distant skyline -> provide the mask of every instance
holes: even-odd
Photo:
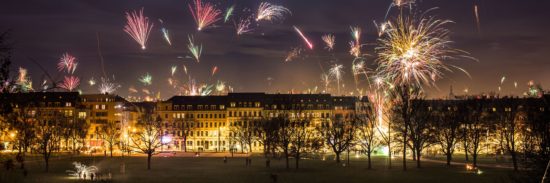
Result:
[[[218,80],[224,80],[238,92],[286,92],[294,88],[297,92],[316,86],[322,87],[320,75],[330,64],[337,63],[345,65],[344,81],[347,91],[355,87],[350,66],[353,57],[348,54],[350,35],[350,26],[359,26],[364,30],[363,43],[367,44],[366,51],[368,64],[373,70],[376,57],[374,50],[377,37],[373,21],[382,22],[391,0],[271,0],[267,2],[287,7],[293,13],[280,23],[261,22],[252,34],[237,36],[232,21],[225,23],[218,21],[214,27],[198,32],[187,6],[192,0],[142,0],[138,1],[58,0],[54,2],[37,0],[17,1],[4,1],[0,7],[0,32],[11,28],[14,45],[13,74],[21,67],[28,68],[36,89],[41,80],[41,71],[29,58],[36,60],[54,76],[63,77],[56,70],[56,64],[63,53],[68,52],[77,58],[79,65],[75,73],[81,78],[81,90],[86,93],[98,93],[97,86],[91,87],[86,82],[93,76],[97,81],[102,75],[97,49],[96,33],[100,35],[101,48],[105,61],[107,75],[122,86],[116,93],[127,97],[128,87],[145,88],[137,79],[148,73],[153,77],[152,85],[146,87],[155,92],[160,91],[163,98],[167,98],[175,94],[168,84],[171,66],[178,66],[179,74],[183,79],[182,64],[187,65],[190,74],[199,82],[214,83]],[[550,1],[538,0],[472,0],[462,1],[440,0],[419,0],[415,9],[421,12],[437,6],[430,14],[440,18],[454,20],[448,27],[452,32],[453,47],[466,51],[479,61],[467,60],[447,62],[463,68],[471,74],[472,78],[461,72],[445,73],[445,77],[436,83],[438,87],[427,88],[429,97],[442,97],[448,95],[450,84],[454,89],[454,93],[460,95],[466,87],[471,94],[494,91],[498,91],[502,76],[506,77],[501,94],[519,94],[527,89],[527,83],[532,80],[547,89],[550,85],[550,24],[548,20]],[[142,9],[154,24],[146,51],[142,49],[122,30],[126,22],[124,15],[126,11]],[[261,2],[252,0],[230,1],[210,0],[222,11],[232,5],[236,5],[234,20],[254,13]],[[303,58],[284,63],[287,54],[293,47],[306,46],[293,29],[293,25],[298,26],[312,41],[315,46],[314,50],[303,51]],[[194,35],[197,42],[204,46],[200,64],[188,58],[187,35]],[[336,37],[335,55],[323,49],[322,34],[333,33]],[[163,26],[171,32],[172,47],[165,43],[160,30]],[[478,4],[480,19],[480,32],[476,29],[473,4]],[[211,78],[211,70],[215,65],[220,70]],[[518,88],[514,89],[514,82],[518,82]]]

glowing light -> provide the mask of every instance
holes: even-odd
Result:
[[[149,19],[143,15],[143,8],[138,12],[134,11],[131,13],[126,12],[127,24],[124,28],[124,31],[128,34],[140,45],[143,50],[145,50],[149,35],[152,29],[154,24],[149,22]]]
[[[342,79],[343,71],[344,66],[343,65],[335,64],[330,68],[329,72],[331,77],[332,77],[336,80],[337,86],[337,91],[339,95],[340,93],[340,83]]]

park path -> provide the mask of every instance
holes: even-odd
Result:
[[[513,169],[513,167],[511,166],[499,164],[491,164],[477,163],[478,168],[479,167],[494,168],[511,169]],[[435,160],[426,158],[422,158],[422,161],[428,162],[439,163],[446,164],[447,162],[443,160]],[[451,165],[461,165],[466,166],[466,164],[470,164],[472,163],[459,162],[451,161]]]

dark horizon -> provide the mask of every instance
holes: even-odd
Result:
[[[354,86],[350,65],[353,58],[348,54],[349,26],[360,26],[363,30],[363,42],[367,44],[367,61],[372,69],[376,54],[373,49],[377,36],[373,21],[381,22],[391,1],[362,2],[350,0],[342,1],[289,1],[277,0],[268,2],[288,7],[293,13],[281,23],[261,23],[253,34],[236,36],[232,23],[217,22],[216,26],[198,33],[187,6],[192,1],[174,0],[150,1],[87,1],[61,0],[56,3],[34,0],[30,1],[7,1],[0,8],[1,31],[12,29],[11,39],[14,43],[14,54],[11,73],[16,74],[18,67],[28,68],[35,87],[41,82],[41,71],[30,59],[36,60],[54,76],[63,77],[56,70],[56,64],[63,53],[68,52],[76,57],[79,64],[75,74],[81,78],[81,88],[84,93],[98,93],[96,86],[90,87],[86,82],[93,76],[97,81],[102,75],[97,49],[96,33],[100,35],[101,50],[105,60],[107,75],[123,86],[116,93],[121,96],[127,96],[128,88],[133,86],[139,90],[144,87],[137,78],[149,72],[153,77],[153,85],[148,87],[153,92],[160,91],[163,99],[174,95],[166,79],[170,76],[170,67],[176,65],[182,78],[182,63],[187,66],[191,75],[199,82],[213,83],[218,80],[224,80],[238,92],[286,92],[293,89],[298,92],[317,86],[321,87],[320,75],[332,63],[330,53],[325,50],[320,37],[326,33],[334,33],[336,37],[335,55],[339,63],[345,66],[344,81],[347,88]],[[465,60],[447,62],[463,68],[471,74],[472,78],[458,71],[445,73],[445,77],[437,82],[437,87],[429,87],[427,91],[430,97],[441,97],[449,94],[449,86],[453,86],[455,94],[463,94],[464,88],[469,88],[469,94],[497,91],[502,77],[506,77],[500,93],[518,95],[527,89],[527,83],[532,80],[546,88],[550,83],[549,61],[550,36],[547,32],[550,25],[546,19],[550,16],[550,12],[546,10],[550,2],[533,0],[528,2],[511,0],[447,1],[424,0],[418,2],[416,9],[424,11],[438,6],[431,14],[440,18],[452,20],[456,23],[447,26],[452,32],[453,47],[466,51],[479,61]],[[144,51],[122,30],[126,22],[123,12],[142,8],[155,25],[149,39],[148,49]],[[315,49],[304,51],[304,58],[284,63],[287,53],[293,47],[305,45],[292,29],[293,25],[299,26],[315,45]],[[223,11],[230,5],[236,4],[235,18],[254,13],[260,2],[248,1],[213,2]],[[190,55],[186,47],[188,34],[194,35],[204,48],[200,64],[184,57]],[[163,41],[160,31],[161,26],[170,30],[173,43],[171,47]],[[473,9],[474,3],[478,4],[481,24],[479,33],[476,27]],[[209,77],[213,65],[220,69],[215,77]],[[513,88],[514,82],[518,82],[518,89]],[[273,78],[270,83],[266,78]],[[162,26],[158,19],[164,22]]]

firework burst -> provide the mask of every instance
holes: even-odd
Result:
[[[343,74],[343,70],[344,66],[340,64],[334,64],[329,70],[329,75],[336,80],[337,86],[337,91],[339,95],[340,93],[340,86],[342,79]]]
[[[357,27],[350,27],[353,40],[351,41],[350,42],[350,54],[356,57],[356,58],[361,56],[361,49],[363,45],[360,42],[362,32],[361,28]]]
[[[294,60],[295,59],[299,57],[302,51],[302,48],[298,47],[294,47],[296,48],[292,48],[292,49],[288,54],[285,60],[285,62],[289,62]]]
[[[308,48],[312,50],[314,46],[313,45],[309,40],[298,27],[294,26],[293,27],[294,29],[304,41],[307,44]]]
[[[63,81],[58,87],[62,88],[71,92],[78,87],[80,83],[80,79],[78,77],[74,76],[65,76]]]
[[[89,79],[91,80],[88,81],[88,83],[90,86],[94,86],[96,83],[95,79],[93,77]]]
[[[204,3],[200,0],[193,0],[194,4],[193,5],[189,4],[189,9],[197,25],[197,30],[200,31],[205,28],[206,28],[219,20],[220,20],[219,14],[223,13],[212,4],[207,2],[208,3]]]
[[[330,51],[334,49],[335,43],[335,36],[331,34],[327,34],[322,36],[322,40],[325,42],[326,46],[325,48]]]
[[[252,32],[253,30],[253,28],[251,28],[251,22],[250,18],[244,18],[239,21],[239,23],[235,24],[236,31],[237,35],[241,35]]]
[[[420,19],[399,17],[393,25],[388,30],[385,36],[379,39],[379,47],[375,48],[379,56],[378,61],[380,73],[387,78],[386,80],[391,81],[393,85],[405,85],[414,84],[418,86],[427,85],[435,85],[435,80],[442,76],[442,70],[450,70],[450,68],[442,61],[449,58],[453,58],[452,55],[464,52],[448,47],[451,42],[448,38],[450,31],[443,27],[452,21],[446,20],[440,20],[432,17],[428,18],[420,17]],[[451,66],[460,70],[465,71],[455,66]]]
[[[102,82],[100,83],[98,88],[100,93],[104,94],[107,93],[112,93],[116,92],[117,89],[120,88],[120,85],[117,84],[109,81],[109,80],[105,78],[101,78]]]
[[[146,86],[151,85],[152,83],[152,79],[153,79],[151,75],[148,73],[147,73],[143,76],[141,76],[138,80],[143,84]]]
[[[67,53],[63,54],[58,63],[57,66],[58,71],[61,71],[66,70],[67,73],[72,74],[73,74],[76,69],[78,64],[75,57]]]
[[[188,50],[190,51],[197,62],[200,62],[200,58],[202,53],[202,45],[196,45],[194,42],[194,38],[191,34],[190,36],[188,36],[189,43],[188,46]]]
[[[291,14],[290,10],[282,6],[278,5],[274,5],[266,2],[262,2],[259,7],[257,13],[256,17],[256,21],[259,21],[264,20],[273,22],[274,21],[280,21],[284,20],[285,16],[286,13]]]
[[[143,15],[143,7],[139,12],[133,11],[132,13],[126,12],[127,25],[124,27],[124,31],[128,34],[139,44],[140,44],[142,49],[145,50],[149,35],[153,27],[153,23],[149,22],[149,19]]]

